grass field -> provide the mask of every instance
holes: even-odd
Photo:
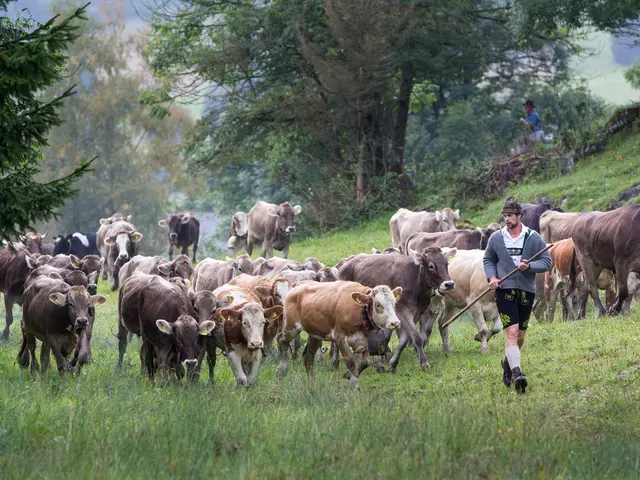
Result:
[[[630,316],[548,324],[531,323],[522,361],[530,386],[525,397],[505,388],[500,381],[503,334],[489,342],[490,354],[480,355],[470,320],[464,317],[451,327],[451,342],[456,352],[444,356],[437,333],[426,350],[432,368],[423,373],[411,348],[405,349],[396,375],[365,371],[361,378],[361,391],[354,391],[339,373],[319,365],[314,382],[308,380],[300,361],[293,361],[287,378],[276,378],[277,358],[265,360],[256,387],[238,390],[225,358],[219,358],[215,386],[203,379],[196,385],[152,385],[140,374],[137,342],[129,347],[123,372],[116,374],[116,295],[101,288],[108,304],[98,308],[93,344],[93,364],[86,367],[80,378],[59,378],[55,373],[44,378],[21,371],[14,359],[19,347],[19,308],[9,343],[0,347],[0,479],[63,478],[137,479],[142,478],[529,478],[640,478],[640,309],[633,306]],[[610,200],[640,180],[638,136],[615,142],[609,152],[582,162],[570,176],[541,184],[519,186],[513,190],[524,200],[544,193],[556,199],[567,193],[570,209],[578,210]],[[359,228],[293,244],[290,257],[300,260],[313,255],[330,265],[346,255],[389,246],[388,218],[382,218]],[[493,220],[499,211],[497,202],[463,215],[480,224]]]

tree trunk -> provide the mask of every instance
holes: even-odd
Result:
[[[413,87],[414,77],[414,69],[412,63],[407,63],[402,66],[400,86],[397,103],[397,111],[394,136],[393,141],[394,159],[389,170],[401,175],[403,173],[405,141],[411,95]]]

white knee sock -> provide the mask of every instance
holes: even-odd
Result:
[[[511,346],[505,347],[505,354],[509,364],[509,366],[512,370],[520,367],[520,350],[518,346]]]

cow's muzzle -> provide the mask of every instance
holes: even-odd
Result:
[[[198,364],[198,360],[196,359],[187,359],[183,361],[182,364],[185,368],[193,368],[197,366]]]
[[[438,289],[440,293],[453,289],[455,285],[455,282],[452,280],[448,281],[446,281],[441,283],[439,288]]]
[[[386,329],[390,330],[394,330],[400,328],[401,325],[399,320],[395,320],[397,321],[389,322],[387,323],[386,328]]]
[[[178,236],[177,233],[171,233],[170,232],[169,237],[172,242],[174,242],[176,241]]]
[[[93,295],[97,294],[97,288],[98,290],[97,284],[88,284],[86,288],[88,293],[91,295]]]
[[[88,326],[89,322],[87,317],[79,317],[77,318],[76,319],[76,328],[83,328]]]
[[[253,341],[248,344],[248,348],[251,350],[255,350],[262,349],[264,346],[264,342],[262,341]]]
[[[285,228],[285,232],[288,233],[292,233],[296,231],[296,227],[294,226],[288,226]]]

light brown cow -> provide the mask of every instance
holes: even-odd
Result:
[[[237,386],[245,386],[255,383],[260,367],[264,345],[264,331],[267,324],[277,322],[282,315],[283,308],[279,306],[264,309],[258,297],[244,288],[230,285],[224,285],[213,292],[216,298],[218,307],[216,314],[218,326],[214,331],[213,336],[205,339],[205,344],[210,375],[210,382],[213,378],[216,359],[216,347],[224,351],[237,382]]]
[[[217,288],[227,283],[237,275],[244,274],[252,275],[254,268],[249,255],[243,254],[234,259],[229,258],[225,261],[218,260],[210,258],[206,258],[196,265],[193,274],[193,278],[194,288],[196,292],[205,291],[213,291]]]
[[[291,234],[296,231],[295,222],[295,216],[300,214],[302,208],[298,205],[293,207],[287,202],[277,205],[261,201],[257,201],[247,215],[248,225],[248,232],[246,249],[248,254],[252,254],[254,246],[261,245],[261,256],[267,259],[273,257],[273,250],[282,251],[282,257],[287,259],[291,238]]]
[[[119,276],[121,284],[136,272],[162,276],[166,278],[177,277],[186,279],[190,279],[193,271],[189,257],[185,255],[180,255],[174,260],[170,261],[161,256],[148,256],[136,255],[120,269]]]
[[[111,217],[101,218],[99,222],[100,225],[96,233],[96,244],[101,256],[104,260],[105,267],[107,266],[108,262],[109,247],[104,242],[107,230],[109,229],[110,225],[116,222],[121,221],[131,222],[131,214],[125,218],[121,213],[114,213]],[[104,268],[102,272],[102,279],[107,281],[108,273],[107,268]]]
[[[473,299],[485,290],[488,286],[483,266],[484,250],[474,249],[476,250],[458,250],[455,256],[449,262],[449,275],[455,283],[455,288],[433,298],[435,304],[438,300],[442,314],[439,319],[439,326],[444,324]],[[502,326],[496,304],[495,295],[492,291],[482,297],[471,309],[471,313],[478,332],[474,340],[481,342],[481,353],[487,353],[488,349],[487,343],[490,338],[500,332]],[[422,333],[425,334],[427,343],[431,334],[436,316],[431,314],[423,325]],[[444,351],[452,350],[448,337],[448,327],[440,330]],[[490,331],[488,328],[487,323],[493,325]]]
[[[459,217],[459,210],[454,211],[449,208],[445,208],[441,211],[431,212],[422,211],[418,212],[414,212],[401,207],[391,218],[389,223],[392,239],[392,247],[397,248],[402,248],[410,235],[417,232],[438,232],[452,230],[456,228],[455,222]]]
[[[305,366],[309,377],[313,378],[314,374],[313,365],[316,352],[324,341],[334,340],[343,356],[348,370],[347,377],[355,387],[359,387],[359,376],[369,365],[371,360],[368,348],[368,337],[371,329],[394,330],[400,328],[400,321],[396,314],[395,307],[402,294],[402,287],[397,287],[392,290],[386,285],[380,285],[373,288],[366,287],[356,282],[339,281],[327,283],[306,282],[292,289],[287,296],[283,329],[279,340],[281,357],[279,374],[286,375],[289,350],[289,342],[303,330],[310,334],[304,357]],[[352,350],[362,355],[362,361],[357,372]]]
[[[576,219],[572,231],[577,256],[589,285],[589,291],[595,303],[597,315],[605,313],[605,309],[600,299],[597,288],[597,280],[604,268],[614,271],[618,288],[618,295],[615,304],[609,309],[609,313],[616,314],[621,312],[623,305],[629,294],[628,285],[628,277],[631,272],[640,273],[640,242],[634,240],[640,237],[640,205],[632,205],[619,208],[610,212],[582,214]],[[571,282],[575,282],[575,275],[572,275]]]

